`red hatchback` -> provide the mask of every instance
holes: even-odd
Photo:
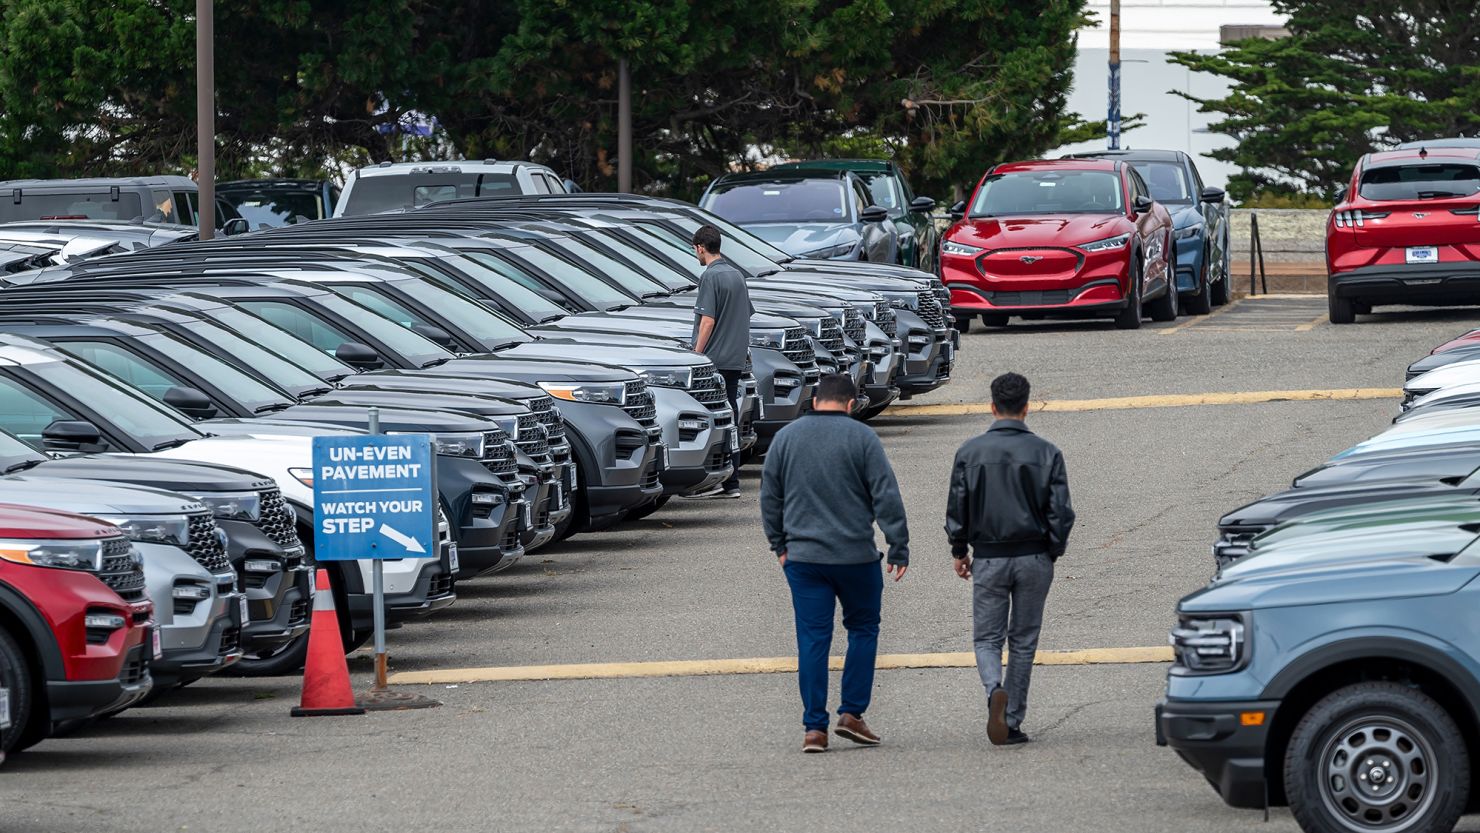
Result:
[[[1139,328],[1143,313],[1158,321],[1171,321],[1178,315],[1177,294],[1170,279],[1175,272],[1172,219],[1166,209],[1151,198],[1146,184],[1130,164],[1115,160],[1067,159],[1009,163],[996,166],[983,177],[968,203],[958,206],[964,215],[945,234],[940,258],[943,281],[950,290],[952,309],[960,323],[975,313],[988,326],[1004,326],[1010,317],[1111,317],[1121,329]]]
[[[1344,324],[1382,304],[1463,305],[1480,303],[1480,149],[1438,146],[1366,154],[1357,164],[1348,187],[1328,220],[1326,235],[1329,316],[1332,323]]]

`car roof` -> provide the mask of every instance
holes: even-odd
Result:
[[[0,187],[18,188],[33,190],[40,188],[54,188],[58,189],[157,186],[198,188],[197,184],[188,177],[175,175],[156,175],[158,176],[81,178],[71,179],[21,179],[0,181]]]
[[[1473,161],[1480,160],[1480,147],[1452,147],[1436,146],[1432,148],[1402,149],[1374,152],[1367,155],[1363,167],[1370,168],[1410,164],[1414,162],[1447,160],[1456,161]]]
[[[1144,161],[1180,161],[1186,156],[1185,152],[1174,150],[1152,149],[1106,149],[1067,154],[1062,158],[1069,159],[1118,159],[1131,162]]]
[[[228,190],[235,191],[286,188],[310,191],[316,190],[330,183],[326,180],[304,179],[262,179],[238,180],[216,183],[217,192]]]
[[[1446,137],[1399,143],[1396,149],[1413,149],[1447,147],[1452,148],[1480,148],[1480,137]]]
[[[553,174],[553,170],[544,165],[526,161],[485,159],[480,160],[398,162],[384,162],[359,168],[355,173],[359,177],[399,175],[410,172],[427,171],[447,172],[453,169],[463,172],[482,173],[512,173],[520,168],[532,168],[549,172]]]
[[[881,172],[888,172],[895,164],[890,160],[864,159],[820,159],[812,160],[789,161],[772,166],[771,170],[795,170],[799,169],[865,171],[870,173]]]
[[[723,184],[777,182],[796,182],[817,179],[842,181],[850,173],[845,170],[813,169],[798,168],[778,171],[758,171],[726,174],[717,181],[716,185]]]
[[[991,169],[990,173],[999,173],[1037,171],[1072,170],[1114,171],[1119,169],[1119,161],[1107,159],[1037,159],[1004,163],[998,164]]]

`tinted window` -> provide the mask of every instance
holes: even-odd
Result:
[[[530,340],[518,327],[480,304],[462,295],[424,281],[402,281],[396,287],[427,308],[435,310],[448,321],[464,331],[473,335],[481,340],[501,342],[522,342]]]
[[[323,379],[333,379],[355,374],[355,370],[332,357],[333,351],[322,352],[312,340],[301,338],[290,328],[266,324],[263,319],[236,308],[219,308],[208,313],[213,319],[236,334],[246,337],[299,366],[307,369]]]
[[[1153,199],[1163,203],[1191,203],[1194,199],[1195,190],[1189,181],[1184,166],[1176,162],[1133,162],[1132,166],[1145,182]]]
[[[1120,179],[1116,173],[1105,171],[1035,171],[997,174],[986,177],[970,209],[970,216],[1006,216],[1032,214],[1089,213],[1119,213],[1124,211]]]
[[[228,191],[219,193],[222,199],[233,206],[240,215],[254,228],[265,225],[274,227],[288,225],[292,218],[300,215],[309,219],[322,219],[328,215],[329,208],[323,205],[323,201],[318,191],[306,191],[299,189],[274,189],[258,191]]]
[[[851,197],[841,181],[829,179],[807,179],[791,181],[720,184],[704,200],[704,208],[730,221],[741,224],[822,222],[841,223],[850,221],[847,200]]]
[[[638,298],[662,293],[665,289],[657,281],[642,274],[627,265],[581,241],[566,237],[558,237],[549,239],[549,245],[568,255],[588,271],[604,276],[630,294]]]
[[[161,334],[140,336],[140,341],[157,350],[167,358],[190,371],[196,376],[206,380],[232,399],[253,410],[261,410],[271,406],[293,404],[289,397],[252,377],[239,369],[172,336]]]
[[[900,193],[895,179],[887,173],[883,172],[859,174],[867,186],[873,204],[894,211],[903,207],[905,198]]]
[[[58,348],[97,369],[144,392],[155,400],[162,401],[165,395],[172,387],[181,386],[185,383],[156,364],[114,344],[94,341],[57,342]]]
[[[78,420],[77,415],[61,410],[12,379],[0,376],[0,427],[38,448],[43,448],[42,433],[45,427],[58,420]]]
[[[1360,181],[1359,192],[1363,198],[1375,200],[1412,200],[1467,196],[1480,192],[1480,168],[1473,164],[1457,163],[1436,163],[1389,166],[1364,170]]]
[[[481,174],[454,172],[441,173],[426,172],[399,175],[366,176],[355,179],[342,212],[347,215],[370,214],[415,207],[436,201],[483,196],[512,195],[522,193],[516,178],[513,174]]]
[[[500,256],[510,256],[515,262],[550,275],[568,293],[598,308],[632,305],[636,299],[623,293],[583,270],[554,255],[532,246],[502,251]]]
[[[133,441],[148,449],[154,449],[183,440],[199,438],[203,435],[191,427],[183,416],[174,410],[156,402],[137,390],[90,369],[60,361],[53,363],[32,365],[27,368],[56,388],[85,403]]]
[[[656,244],[664,247],[664,257],[655,256],[631,241],[628,236],[631,232],[624,229],[599,231],[595,236],[619,254],[624,259],[632,263],[642,271],[667,286],[677,283],[691,285],[695,282],[691,278],[699,273],[675,265],[675,259],[671,260],[667,257],[666,244],[660,242]],[[685,264],[702,269],[695,256],[684,259]],[[647,235],[639,231],[635,233],[646,241]]]
[[[464,275],[491,295],[495,296],[533,321],[546,321],[565,316],[569,311],[542,295],[543,285],[516,265],[483,252],[468,251],[462,256],[441,259],[449,268]]]
[[[340,345],[359,340],[346,332],[330,325],[311,313],[290,304],[280,302],[247,300],[240,302],[240,306],[312,345],[331,357]]]
[[[0,197],[0,221],[77,218],[113,220],[132,220],[144,216],[143,203],[137,193],[125,191],[120,193],[117,201],[112,200],[107,190],[97,193],[56,194],[26,193],[22,188],[22,203],[16,204],[9,192]]]
[[[532,186],[532,192],[536,194],[547,194],[551,193],[548,183],[543,175],[538,173],[532,173],[530,177]]]
[[[194,320],[180,325],[185,329],[202,337],[214,347],[220,354],[227,355],[277,384],[293,390],[314,388],[322,385],[320,378],[307,370],[252,342],[240,337],[224,328],[204,321]],[[308,352],[318,355],[310,347]],[[285,340],[297,341],[287,337],[284,333]],[[261,326],[259,332],[269,329]]]

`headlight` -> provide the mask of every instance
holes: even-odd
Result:
[[[465,433],[441,433],[431,434],[431,442],[435,452],[439,455],[480,459],[484,456],[485,446],[485,434],[481,432],[467,432]]]
[[[918,300],[917,296],[912,293],[903,293],[886,295],[892,308],[909,310],[917,308]]]
[[[1177,663],[1193,673],[1223,673],[1238,670],[1248,659],[1247,640],[1249,627],[1247,617],[1241,614],[1179,614],[1179,625],[1171,631],[1170,641],[1174,649]]]
[[[288,468],[289,475],[307,487],[313,488],[314,484],[314,474],[312,469],[308,468]]]
[[[756,347],[782,349],[785,344],[785,330],[752,330],[750,334],[750,345]]]
[[[508,415],[504,416],[492,416],[487,417],[494,422],[513,440],[519,440],[519,419],[518,415]]]
[[[1202,232],[1203,224],[1198,223],[1175,231],[1174,238],[1178,240],[1190,239],[1198,236]]]
[[[638,371],[640,376],[650,386],[686,389],[692,385],[692,369],[685,367],[661,367]]]
[[[259,521],[261,517],[261,493],[253,492],[224,492],[189,494],[189,496],[209,507],[217,519],[241,520],[253,522]],[[305,485],[312,485],[312,471],[307,469],[290,470],[290,474],[296,471],[308,472],[309,478]],[[295,474],[295,478],[305,482]]]
[[[857,243],[849,243],[841,244],[810,251],[804,253],[799,257],[810,259],[828,259],[846,257],[851,255],[855,250]]]
[[[131,517],[121,516],[96,515],[98,518],[119,527],[132,541],[165,544],[183,547],[189,544],[189,521],[186,516],[178,515]]]
[[[538,382],[539,386],[555,398],[568,401],[621,406],[625,401],[625,384],[621,382],[603,383],[572,383]]]
[[[973,257],[985,250],[982,248],[951,241],[942,242],[941,251],[944,254],[960,256]]]
[[[38,566],[91,571],[100,571],[102,564],[102,542],[97,540],[81,541],[49,540],[8,540],[0,543],[0,559],[14,563]]]
[[[1131,236],[1129,232],[1118,236],[1095,241],[1081,245],[1079,248],[1088,252],[1093,252],[1108,251],[1123,248],[1127,245]]]

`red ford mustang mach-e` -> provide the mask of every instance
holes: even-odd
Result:
[[[1169,277],[1175,274],[1175,248],[1171,245],[1173,224],[1167,210],[1152,199],[1144,181],[1130,164],[1116,160],[1067,159],[1008,163],[995,166],[981,180],[969,201],[957,205],[959,218],[944,236],[940,260],[958,325],[976,313],[987,326],[1005,326],[1009,317],[1111,317],[1122,330],[1139,328],[1144,313],[1157,321],[1173,321],[1178,313],[1177,296]]]

